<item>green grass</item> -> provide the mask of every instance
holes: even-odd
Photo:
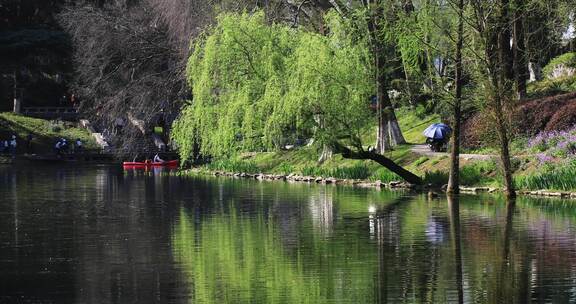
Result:
[[[378,180],[382,182],[387,183],[394,181],[401,181],[402,179],[397,175],[389,170],[385,168],[379,168],[370,176],[370,180],[376,181]]]
[[[226,159],[222,160],[217,160],[210,163],[206,165],[206,169],[213,171],[235,172],[238,173],[257,173],[261,172],[254,162],[234,159]]]
[[[7,138],[15,133],[20,140],[25,139],[29,134],[33,134],[33,144],[42,151],[47,150],[49,151],[54,143],[58,138],[65,138],[70,141],[74,141],[78,138],[82,140],[88,149],[96,148],[97,144],[91,135],[87,130],[71,126],[67,123],[52,121],[28,117],[8,112],[0,113],[0,139]]]
[[[343,179],[367,179],[371,174],[370,170],[367,166],[363,164],[353,166],[349,167],[326,168],[318,167],[307,167],[303,169],[302,174],[308,176],[312,176],[329,177]]]
[[[425,129],[432,124],[440,122],[440,117],[436,114],[430,115],[422,118],[416,113],[416,109],[403,108],[397,110],[396,113],[399,120],[400,127],[407,142],[417,144],[424,143],[426,139],[424,135],[422,134]]]
[[[426,139],[424,135],[422,134],[425,129],[432,124],[440,122],[440,117],[436,114],[429,115],[422,118],[418,114],[416,109],[406,108],[396,109],[396,113],[400,127],[404,136],[405,140],[409,143],[417,144],[424,143]],[[375,141],[376,127],[376,120],[375,118],[371,128],[369,128],[362,133],[362,140],[364,145],[373,145]]]
[[[521,189],[532,190],[551,190],[572,191],[576,190],[576,165],[574,164],[559,167],[539,173],[535,173],[522,176],[516,176],[515,179],[516,186]]]
[[[424,156],[420,157],[418,160],[417,159],[414,163],[415,166],[419,166],[428,161],[429,159],[428,157]]]
[[[498,176],[496,163],[493,161],[479,161],[460,167],[460,184],[467,186],[477,186],[481,185],[483,186],[492,184],[498,181],[494,178]]]
[[[448,183],[448,173],[444,171],[438,171],[440,170],[436,171],[433,171],[425,172],[424,178],[424,182],[427,184],[431,184],[438,187],[444,185]]]
[[[336,155],[321,164],[317,162],[320,152],[316,147],[302,147],[288,151],[249,153],[235,157],[230,160],[221,160],[206,166],[207,169],[234,172],[257,173],[257,172],[288,175],[292,173],[302,175],[348,179],[365,179],[374,181],[379,180],[383,182],[402,181],[400,177],[373,161],[344,159],[341,155]],[[437,186],[445,185],[448,181],[448,156],[434,157],[423,156],[413,153],[409,144],[395,147],[385,155],[415,174],[422,176],[425,182]],[[570,172],[576,170],[563,168],[546,173],[535,173],[533,168],[537,168],[534,159],[526,159],[526,163],[520,166],[524,169],[516,171],[516,180],[519,187],[526,189],[541,189],[576,190],[576,174]],[[480,186],[501,187],[501,176],[497,163],[492,160],[466,160],[461,163],[460,180],[462,186]],[[431,123],[438,121],[438,117],[434,115],[427,117],[419,118],[416,113],[406,109],[398,110],[404,134],[407,140],[414,142],[420,141],[422,131]],[[374,130],[366,131],[366,141],[374,136]],[[484,150],[474,152],[495,153],[496,151]],[[521,146],[520,140],[525,141],[519,138],[517,147]],[[515,154],[523,153],[518,149]]]

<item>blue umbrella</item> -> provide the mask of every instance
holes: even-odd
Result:
[[[443,139],[447,138],[451,134],[452,130],[448,125],[441,123],[437,123],[430,125],[423,133],[427,138],[438,139]]]

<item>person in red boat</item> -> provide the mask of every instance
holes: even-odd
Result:
[[[157,153],[154,157],[153,162],[156,163],[162,163],[166,162],[164,160],[160,158],[159,153]]]

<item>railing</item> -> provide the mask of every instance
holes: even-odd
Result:
[[[52,119],[56,118],[69,119],[74,119],[78,117],[78,112],[76,108],[72,107],[27,107],[22,110],[22,114],[33,117],[42,118]]]

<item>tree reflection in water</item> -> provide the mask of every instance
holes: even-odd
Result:
[[[30,302],[124,303],[132,300],[141,303],[166,303],[188,301],[198,303],[494,303],[567,303],[576,298],[576,207],[567,202],[524,198],[509,204],[497,197],[461,196],[457,198],[427,200],[426,196],[340,187],[203,178],[183,178],[123,174],[114,169],[40,168],[0,168],[0,215],[0,302],[17,300],[25,295]]]

